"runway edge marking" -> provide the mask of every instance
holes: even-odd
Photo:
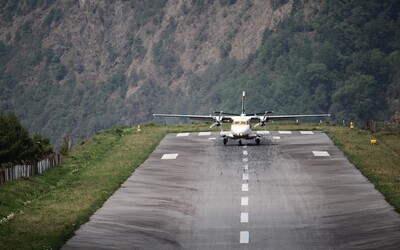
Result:
[[[178,137],[186,137],[190,135],[190,133],[179,133],[175,136]]]
[[[164,154],[161,158],[162,160],[175,159],[179,156],[178,155],[177,153],[175,154]]]
[[[314,156],[319,157],[328,157],[331,155],[326,151],[312,151],[314,155]]]

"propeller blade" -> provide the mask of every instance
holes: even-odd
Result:
[[[254,128],[258,126],[265,126],[265,121],[262,121],[254,125]]]
[[[214,123],[209,127],[212,128],[215,126],[219,126],[222,124],[218,121]]]

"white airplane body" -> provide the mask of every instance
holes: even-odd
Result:
[[[219,112],[219,115],[190,115],[168,114],[153,114],[153,116],[170,117],[180,117],[187,118],[195,120],[200,120],[211,121],[215,122],[209,127],[219,126],[223,123],[231,123],[230,132],[226,132],[222,131],[220,135],[223,137],[223,142],[225,146],[229,139],[239,140],[239,145],[243,144],[242,143],[242,139],[249,140],[255,140],[257,144],[260,144],[260,140],[262,135],[262,131],[252,131],[251,123],[257,122],[255,127],[260,125],[265,126],[268,121],[273,120],[283,120],[300,118],[309,117],[326,117],[331,115],[329,114],[322,114],[300,115],[268,115],[273,112],[267,111],[261,115],[257,113],[253,115],[246,115],[245,110],[245,91],[243,91],[242,102],[242,113],[238,114],[224,113],[223,111]]]

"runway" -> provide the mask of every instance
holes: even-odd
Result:
[[[237,141],[229,141],[225,147],[217,132],[168,134],[149,157],[91,218],[89,222],[81,226],[62,249],[397,249],[400,245],[400,217],[373,186],[345,157],[325,134],[317,131],[266,131],[260,146],[253,141],[244,141],[244,146],[238,146]]]

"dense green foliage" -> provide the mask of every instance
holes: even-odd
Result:
[[[41,157],[46,156],[52,152],[52,148],[48,139],[44,139],[41,135],[37,133],[31,138],[29,134],[25,128],[21,125],[19,120],[13,113],[6,115],[0,114],[0,163],[17,162],[21,161],[32,160],[40,159]]]
[[[4,12],[1,22],[9,26],[18,22],[16,35],[5,34],[0,41],[0,112],[14,112],[30,131],[39,131],[51,140],[54,145],[61,146],[63,134],[70,135],[74,143],[102,129],[117,125],[129,125],[163,120],[154,120],[152,113],[165,112],[208,114],[214,110],[240,111],[240,92],[244,90],[248,93],[248,111],[260,112],[272,110],[278,113],[297,113],[330,112],[335,121],[350,120],[362,122],[369,118],[386,119],[400,104],[400,40],[400,3],[394,0],[374,1],[354,1],[312,0],[304,1],[270,0],[271,9],[276,10],[288,3],[293,3],[291,13],[273,30],[265,29],[261,46],[244,60],[237,60],[231,57],[236,33],[249,16],[239,14],[221,42],[214,48],[221,60],[217,62],[197,62],[206,69],[201,74],[186,70],[181,60],[182,45],[174,36],[182,18],[166,17],[167,0],[148,1],[132,0],[123,2],[135,18],[129,25],[126,41],[122,42],[123,52],[114,41],[104,41],[103,49],[106,56],[92,61],[95,68],[81,63],[82,55],[77,54],[75,59],[64,60],[63,55],[73,44],[68,33],[60,41],[60,46],[50,46],[46,39],[52,29],[60,26],[68,18],[68,13],[79,5],[79,1],[19,0],[11,1],[0,0],[0,7]],[[180,4],[180,11],[194,22],[202,18],[202,14],[211,8],[225,8],[224,17],[229,18],[229,9],[241,4],[248,9],[252,6],[252,1],[220,0],[197,0]],[[195,49],[212,37],[207,28],[215,24],[210,20],[197,26],[196,44],[190,45]],[[107,20],[108,10],[94,6],[89,11],[104,29],[111,27]],[[155,70],[149,75],[130,67],[133,60],[143,64],[151,62]],[[25,19],[26,13],[43,12],[43,19]],[[145,44],[145,37],[153,35],[157,39],[151,47]],[[105,78],[95,78],[103,71],[110,72]],[[144,32],[138,32],[141,27],[146,27]],[[156,28],[163,27],[158,34]]]
[[[282,22],[274,32],[266,30],[262,44],[256,53],[243,62],[228,59],[222,60],[220,64],[209,67],[203,75],[194,77],[191,81],[192,95],[185,102],[181,111],[190,107],[190,111],[195,112],[199,110],[206,112],[216,107],[226,110],[239,110],[240,103],[230,97],[238,98],[242,90],[249,92],[249,109],[260,112],[259,108],[284,112],[296,113],[307,112],[330,112],[337,121],[345,120],[364,121],[369,118],[380,119],[387,117],[389,112],[387,100],[388,96],[399,96],[400,88],[394,88],[399,73],[400,51],[400,21],[399,17],[400,3],[396,1],[326,1],[318,3],[302,5],[295,0],[291,15]]]

